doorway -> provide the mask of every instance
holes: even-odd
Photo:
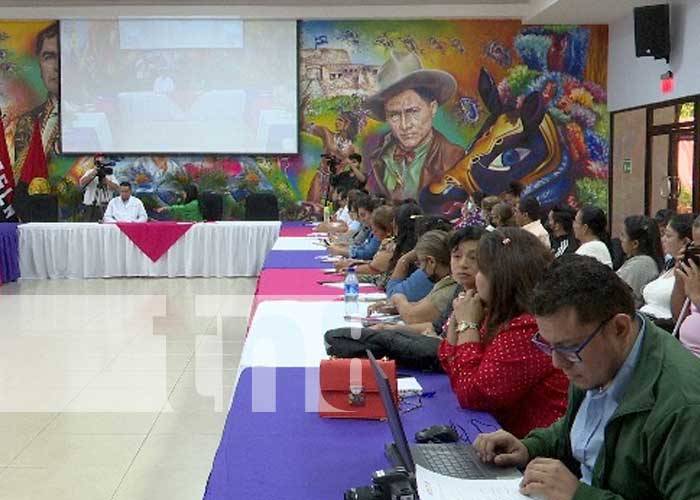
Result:
[[[650,175],[647,196],[648,215],[652,215],[661,209],[668,209],[680,213],[692,213],[697,211],[700,200],[700,186],[697,178],[698,162],[697,139],[696,98],[683,102],[679,102],[669,106],[653,107],[647,110],[651,124],[648,135],[649,153],[647,157],[647,171]]]
[[[619,234],[624,218],[629,215],[642,214],[653,216],[661,209],[669,209],[679,213],[698,213],[700,209],[700,142],[699,137],[700,95],[673,101],[625,110],[612,113],[611,120],[612,139],[610,189],[610,223],[613,234]]]

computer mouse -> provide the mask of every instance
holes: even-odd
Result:
[[[450,443],[459,441],[460,439],[459,435],[453,427],[446,425],[434,425],[416,433],[415,437],[416,443]]]

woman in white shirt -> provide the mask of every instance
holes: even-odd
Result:
[[[577,240],[581,243],[580,247],[576,250],[576,254],[589,256],[594,258],[611,268],[613,267],[611,255],[609,249],[609,235],[607,232],[607,218],[605,212],[598,208],[591,206],[585,206],[577,212],[573,225],[574,234]]]
[[[664,268],[664,258],[658,226],[655,220],[649,217],[641,215],[627,216],[624,222],[623,229],[620,236],[621,245],[626,258],[624,263],[616,273],[632,288],[635,300],[635,305],[638,309],[643,305],[642,290],[647,284],[656,279]]]
[[[670,269],[643,288],[642,293],[645,305],[639,310],[653,319],[655,323],[667,329],[673,329],[673,316],[671,312],[671,296],[675,279],[673,265]],[[661,245],[666,255],[678,255],[691,240],[693,233],[693,214],[680,214],[672,217],[661,236]]]

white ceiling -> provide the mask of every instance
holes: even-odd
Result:
[[[620,18],[632,14],[634,8],[640,6],[666,3],[667,0],[532,0],[531,5],[531,13],[522,21],[533,24],[608,24]]]
[[[527,4],[529,0],[441,0],[434,2],[427,2],[423,0],[207,0],[199,2],[195,0],[158,0],[154,1],[148,0],[0,0],[0,7],[20,7],[41,6],[45,7],[60,6],[111,6],[138,5],[227,5],[250,6],[346,6],[351,5],[364,6],[387,5],[424,5],[428,3],[447,5],[510,4]]]
[[[237,16],[249,18],[321,19],[442,18],[514,18],[530,24],[607,24],[631,13],[634,7],[662,2],[666,0],[427,0],[188,0],[0,0],[0,18],[59,18],[82,17],[93,18],[123,16]]]

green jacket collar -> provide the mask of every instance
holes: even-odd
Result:
[[[611,419],[612,420],[620,416],[649,410],[654,406],[656,398],[654,394],[654,388],[661,374],[664,360],[664,350],[659,340],[660,332],[650,319],[645,317],[644,336],[638,363],[633,373],[625,395]]]

